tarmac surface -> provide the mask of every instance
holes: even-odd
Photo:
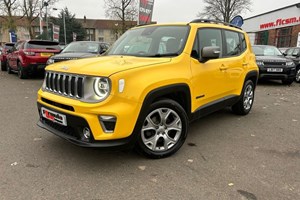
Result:
[[[0,72],[0,199],[88,199],[92,200],[121,199],[158,199],[249,200],[295,200],[300,199],[300,84],[294,83],[290,86],[286,86],[276,81],[259,83],[256,92],[254,105],[250,114],[246,116],[238,116],[231,113],[229,109],[225,109],[191,123],[188,137],[182,148],[174,155],[168,158],[156,160],[148,159],[139,155],[133,151],[110,151],[99,149],[82,148],[69,143],[45,130],[37,127],[38,115],[36,103],[36,94],[41,85],[43,80],[39,78],[20,80],[16,74],[9,75],[5,72]]]

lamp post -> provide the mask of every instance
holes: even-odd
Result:
[[[66,39],[66,29],[65,14],[64,9],[53,8],[53,10],[61,10],[62,12],[63,21],[64,31],[64,38],[65,46],[67,44]]]

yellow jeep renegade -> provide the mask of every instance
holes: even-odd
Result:
[[[133,146],[148,157],[159,158],[168,156],[176,152],[183,144],[187,136],[189,121],[198,118],[225,107],[230,106],[233,112],[242,115],[248,114],[253,104],[254,94],[258,76],[258,68],[246,33],[232,25],[216,21],[199,19],[188,23],[167,24],[142,26],[133,28],[124,33],[104,55],[99,57],[55,63],[46,67],[46,74],[42,88],[39,90],[37,102],[40,116],[39,126],[75,144],[86,147],[116,147]]]

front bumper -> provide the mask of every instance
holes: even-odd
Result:
[[[67,117],[68,125],[64,126],[57,123],[51,121],[43,117],[41,113],[41,107],[57,112],[61,113],[62,112],[46,106],[39,103],[37,103],[40,118],[37,124],[40,127],[70,142],[79,146],[86,147],[91,147],[112,148],[117,147],[120,149],[131,148],[135,143],[135,138],[133,134],[126,138],[121,139],[109,140],[95,140],[92,131],[89,141],[82,140],[82,133],[83,129],[87,127],[91,130],[89,125],[87,121],[83,118],[65,113],[63,113]]]
[[[267,66],[261,67],[260,65],[259,70],[259,79],[268,79],[281,80],[294,79],[296,74],[296,68],[294,67],[282,67],[283,71],[281,72],[269,72],[268,73],[267,68],[281,68],[277,66]]]

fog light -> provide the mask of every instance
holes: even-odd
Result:
[[[113,133],[115,128],[116,121],[116,117],[114,116],[106,116],[102,115],[104,116],[99,116],[100,123],[102,128],[105,133]]]
[[[91,133],[90,129],[86,127],[84,128],[83,128],[81,140],[88,142],[90,141]]]

